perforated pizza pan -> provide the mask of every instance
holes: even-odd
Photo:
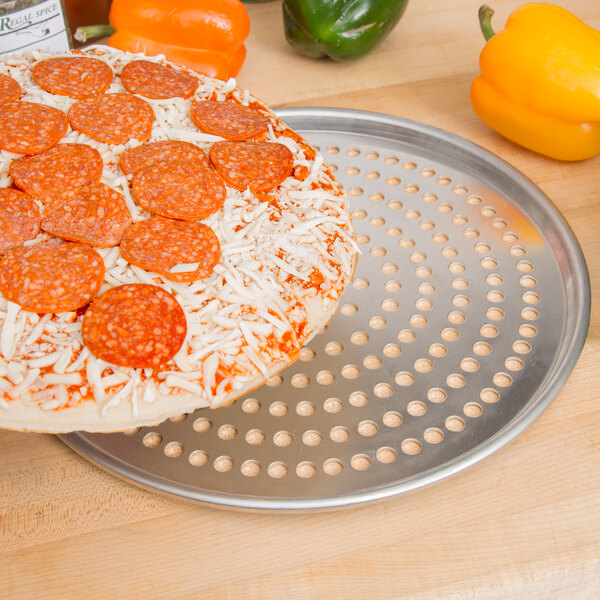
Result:
[[[208,409],[128,433],[106,434],[75,433],[61,436],[70,447],[107,471],[146,488],[221,507],[256,510],[306,510],[335,508],[380,499],[424,486],[457,472],[492,453],[525,429],[551,402],[568,377],[583,346],[589,322],[590,292],[586,266],[576,238],[546,196],[530,181],[502,160],[461,138],[426,125],[379,114],[333,109],[294,108],[277,110],[278,115],[320,149],[347,190],[361,252],[354,279],[330,324],[307,344],[297,362],[230,408]]]

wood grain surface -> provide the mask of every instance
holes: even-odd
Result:
[[[588,341],[568,382],[543,415],[517,439],[478,464],[442,482],[399,497],[345,511],[297,515],[250,514],[210,509],[145,491],[110,476],[74,454],[55,436],[0,431],[0,599],[106,599],[175,600],[261,598],[460,600],[509,598],[518,600],[593,599],[600,597],[600,310],[597,304],[600,276],[600,157],[578,163],[560,163],[515,146],[480,123],[469,105],[469,85],[478,72],[478,56],[483,44],[477,21],[477,0],[413,0],[392,35],[375,51],[357,62],[343,64],[300,57],[285,43],[279,1],[247,5],[252,24],[247,59],[237,81],[272,106],[326,106],[378,111],[432,124],[469,139],[502,157],[538,184],[562,212],[578,237],[588,262],[594,296]],[[595,0],[571,0],[563,5],[600,30],[600,4]],[[496,0],[494,23],[499,30],[519,1]]]

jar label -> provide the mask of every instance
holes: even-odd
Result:
[[[53,53],[69,50],[69,36],[62,6],[60,0],[44,0],[32,6],[4,14],[0,16],[0,53],[19,51],[30,52],[36,50]]]

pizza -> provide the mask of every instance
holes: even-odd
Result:
[[[100,45],[59,55],[13,53],[3,55],[0,64],[0,427],[39,432],[114,431],[156,423],[200,408],[225,406],[265,381],[296,359],[302,346],[330,319],[355,268],[356,246],[345,193],[318,152],[233,79],[226,82],[205,77],[159,58],[125,53]]]

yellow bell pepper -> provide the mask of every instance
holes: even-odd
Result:
[[[587,159],[600,153],[600,32],[590,27],[566,10],[556,5],[541,3],[527,3],[515,10],[510,16],[503,31],[495,34],[491,27],[492,9],[485,5],[479,11],[480,26],[487,41],[480,55],[481,74],[473,81],[470,92],[472,108],[482,121],[507,138],[529,149],[553,158],[569,161]]]

